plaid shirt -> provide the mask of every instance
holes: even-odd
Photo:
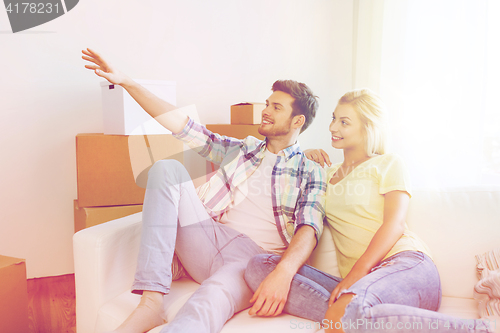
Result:
[[[257,169],[265,154],[266,142],[251,136],[241,140],[212,133],[203,126],[190,119],[182,131],[173,135],[184,142],[192,149],[208,160],[220,166],[219,170],[213,175],[207,183],[197,188],[197,192],[208,213],[216,220],[220,220],[221,216],[232,207],[236,187],[249,178],[252,173]],[[308,225],[314,228],[318,241],[323,229],[324,205],[326,186],[326,178],[325,171],[314,162],[307,159],[297,143],[279,152],[271,180],[273,210],[277,228],[280,235],[285,244],[289,244],[293,235],[299,226]]]

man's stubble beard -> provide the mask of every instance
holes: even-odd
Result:
[[[274,127],[271,129],[263,129],[261,125],[258,129],[259,134],[260,134],[266,137],[271,137],[284,136],[289,134],[291,130],[291,124],[292,118],[290,118],[286,124],[281,127]]]

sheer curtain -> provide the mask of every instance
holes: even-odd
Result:
[[[356,0],[355,4],[354,55],[353,81],[356,88],[367,86],[380,93],[388,106],[390,122],[390,150],[401,155],[408,164],[415,187],[458,187],[480,185],[500,185],[500,105],[498,101],[500,70],[500,6],[496,0]]]

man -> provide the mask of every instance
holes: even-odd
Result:
[[[251,306],[250,300],[255,303],[249,313],[265,316],[278,315],[283,310],[293,276],[305,262],[314,248],[321,234],[324,214],[323,203],[326,187],[324,171],[315,163],[307,159],[299,148],[296,137],[312,123],[318,106],[317,99],[306,85],[293,81],[276,81],[263,111],[259,133],[266,137],[265,142],[252,137],[241,140],[218,135],[195,123],[175,107],[160,99],[111,66],[96,52],[86,49],[82,58],[94,64],[84,66],[112,83],[120,85],[153,117],[180,139],[208,160],[221,166],[211,180],[196,190],[186,170],[179,162],[166,160],[156,162],[149,172],[143,208],[143,229],[137,269],[132,292],[142,294],[140,305],[115,332],[142,332],[164,323],[162,311],[163,295],[168,294],[172,279],[172,258],[175,253],[190,276],[201,285],[162,332],[219,332],[225,323],[234,313]],[[244,280],[244,271],[250,258],[259,253],[276,253],[284,255],[279,265],[262,283],[254,296]]]

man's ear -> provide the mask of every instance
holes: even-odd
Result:
[[[295,128],[299,128],[303,126],[305,122],[305,116],[303,115],[296,115],[298,116],[294,116],[292,120],[292,127]]]

